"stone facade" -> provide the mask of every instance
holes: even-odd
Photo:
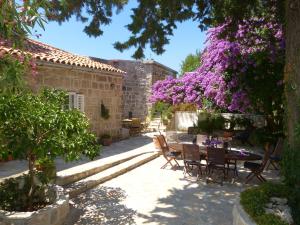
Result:
[[[103,60],[101,61],[111,65],[126,72],[124,76],[123,95],[123,118],[127,118],[131,116],[144,120],[148,115],[152,105],[149,101],[149,99],[151,92],[151,86],[158,80],[162,80],[169,76],[176,76],[177,72],[153,60],[145,61],[121,60]]]
[[[74,66],[62,65],[55,63],[47,63],[42,61],[38,63],[38,74],[35,79],[30,75],[28,77],[29,85],[34,89],[39,89],[43,87],[50,87],[80,94],[84,96],[84,112],[90,121],[92,130],[94,132],[99,136],[102,134],[107,133],[116,136],[120,135],[122,115],[122,98],[123,74],[120,73],[104,71],[96,69],[91,69]],[[106,120],[101,117],[101,102],[109,111],[110,117]]]

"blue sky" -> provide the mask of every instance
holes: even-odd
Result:
[[[89,37],[83,32],[84,24],[77,22],[75,18],[73,18],[68,22],[66,22],[61,25],[55,22],[50,22],[45,25],[45,31],[39,29],[38,32],[42,35],[39,39],[31,37],[40,41],[64,50],[81,55],[97,57],[107,59],[131,59],[134,49],[125,50],[122,53],[114,49],[113,44],[114,42],[127,40],[130,34],[124,26],[131,22],[130,16],[132,7],[135,3],[134,1],[130,1],[129,5],[125,7],[123,11],[119,14],[114,16],[111,24],[103,28],[104,34],[98,38]],[[145,51],[145,59],[153,59],[177,71],[180,71],[180,64],[188,54],[204,49],[205,33],[200,31],[195,22],[191,21],[186,22],[178,25],[178,29],[174,31],[174,35],[170,37],[170,44],[165,47],[166,51],[161,55],[157,55],[148,48]]]

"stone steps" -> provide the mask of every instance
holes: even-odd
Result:
[[[158,126],[160,130],[163,131],[166,129],[165,125],[163,125],[160,118],[153,118],[149,124],[147,128],[149,130],[154,131],[158,131]]]
[[[148,152],[132,158],[130,160],[129,158],[125,161],[116,165],[101,171],[95,174],[79,180],[73,183],[64,186],[66,193],[68,193],[71,199],[82,193],[100,184],[112,179],[125,173],[146,163],[158,157],[161,154],[158,152]]]
[[[89,162],[64,170],[57,172],[56,181],[55,183],[58,185],[63,186],[70,184],[100,172],[125,162],[139,156],[146,153],[144,152],[146,151],[141,151],[141,149],[137,149],[129,152],[126,152],[119,154],[114,155],[109,157],[103,158]]]

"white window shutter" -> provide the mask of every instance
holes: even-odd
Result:
[[[81,110],[79,111],[84,112],[84,102],[85,104],[84,99],[84,95],[82,94],[77,94],[77,106],[78,110]]]
[[[69,109],[72,109],[77,108],[77,102],[76,93],[74,92],[69,92]]]

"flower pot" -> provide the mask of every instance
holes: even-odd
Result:
[[[13,156],[10,154],[9,153],[7,160],[8,161],[12,161],[13,160]]]
[[[103,138],[102,141],[101,140],[103,146],[110,146],[112,143],[112,139],[110,138]]]

